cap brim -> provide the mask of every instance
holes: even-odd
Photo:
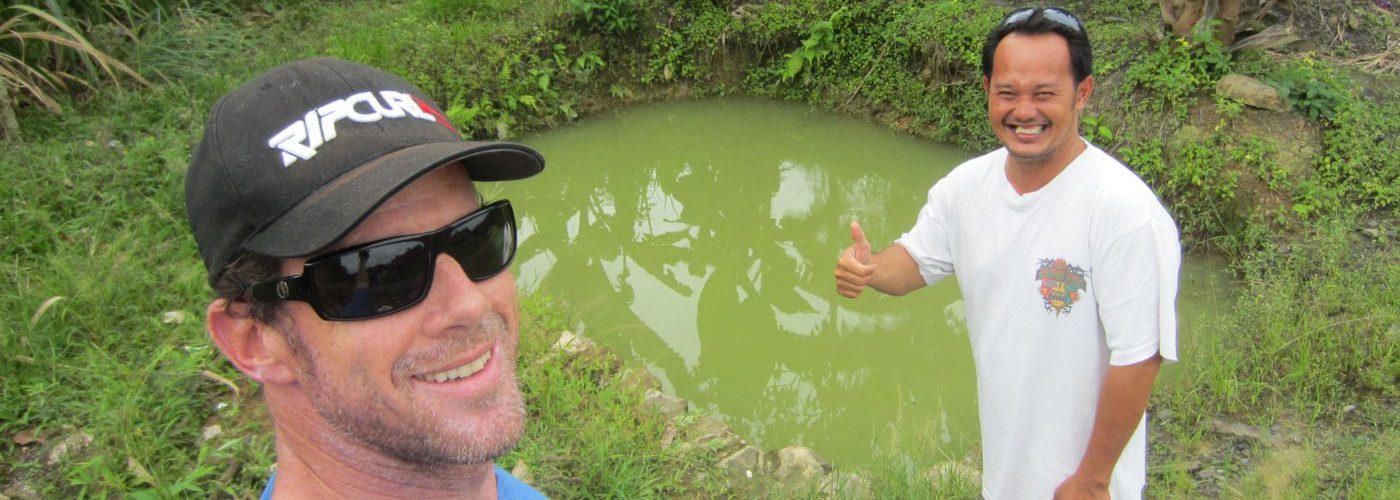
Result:
[[[542,156],[532,148],[512,143],[442,142],[417,145],[389,153],[361,166],[320,188],[245,243],[244,249],[272,257],[293,257],[310,255],[327,247],[339,240],[393,194],[419,177],[441,166],[458,161],[463,162],[472,181],[497,181],[527,178],[542,171],[544,164]]]

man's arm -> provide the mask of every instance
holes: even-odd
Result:
[[[852,298],[859,296],[867,286],[889,295],[903,295],[926,286],[925,282],[913,258],[902,245],[894,244],[871,256],[871,247],[858,223],[851,224],[853,244],[844,251],[839,259],[834,273],[836,278],[838,294]]]
[[[1109,499],[1108,486],[1113,470],[1126,444],[1135,431],[1142,418],[1162,360],[1161,355],[1154,354],[1151,358],[1131,365],[1123,366],[1110,366],[1103,382],[1096,409],[1094,423],[1089,442],[1077,470],[1055,490],[1055,499],[1094,498]]]

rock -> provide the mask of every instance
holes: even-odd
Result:
[[[742,445],[742,440],[738,435],[732,432],[722,420],[711,416],[702,415],[686,430],[687,440],[698,446],[705,446],[715,450],[727,450]]]
[[[220,435],[222,432],[221,426],[217,424],[213,424],[203,428],[201,434],[201,441],[208,441]]]
[[[674,443],[679,431],[675,419],[666,421],[661,440],[661,445],[664,447],[669,447]]]
[[[13,435],[12,442],[20,446],[26,446],[38,442],[42,442],[42,439],[37,436],[32,430],[22,430]]]
[[[518,460],[514,467],[510,470],[510,474],[521,481],[528,484],[532,482],[533,478],[531,470],[527,463],[523,460]]]
[[[165,324],[182,324],[188,319],[189,315],[186,311],[173,310],[162,313],[161,318],[161,322]]]
[[[1216,90],[1218,94],[1253,107],[1276,111],[1287,112],[1290,108],[1276,89],[1256,79],[1238,74],[1231,74],[1223,77],[1217,82]]]
[[[1212,430],[1216,432],[1232,436],[1246,438],[1258,441],[1268,441],[1268,432],[1262,429],[1244,424],[1226,421],[1221,419],[1213,419],[1211,423]]]
[[[40,500],[40,497],[35,489],[30,485],[25,482],[17,481],[4,490],[4,495],[15,500]]]
[[[685,412],[688,408],[688,403],[684,400],[668,395],[656,390],[648,390],[645,396],[644,405],[654,409],[668,419],[672,418]]]
[[[819,482],[818,489],[818,496],[826,498],[861,499],[874,498],[869,481],[857,474],[835,471],[822,477]]]
[[[557,341],[550,347],[552,351],[560,352],[569,356],[577,356],[589,352],[598,350],[597,344],[591,340],[581,336],[576,335],[569,331],[562,331]]]
[[[981,474],[980,470],[965,462],[957,461],[948,461],[936,465],[930,469],[927,476],[930,481],[936,484],[947,482],[958,482],[981,485]]]
[[[809,448],[798,446],[790,446],[776,451],[772,462],[776,464],[773,475],[778,482],[786,486],[795,486],[819,480],[831,467]]]
[[[57,465],[62,463],[72,456],[85,450],[93,442],[93,437],[89,434],[83,432],[79,432],[66,437],[52,447],[48,455],[46,461],[47,465]]]
[[[756,448],[752,446],[744,446],[744,447],[720,460],[718,464],[722,469],[727,470],[732,478],[747,480],[752,479],[759,469],[761,462],[762,453]]]
[[[647,369],[638,367],[639,368],[630,368],[618,377],[620,386],[624,388],[637,390],[644,393],[652,390],[659,391],[663,388],[659,379]]]

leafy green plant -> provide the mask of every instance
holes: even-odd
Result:
[[[1148,90],[1145,102],[1154,113],[1166,110],[1173,111],[1178,119],[1185,117],[1189,106],[1188,99],[1197,92],[1211,85],[1232,68],[1231,52],[1215,38],[1211,29],[1198,28],[1189,39],[1181,37],[1169,37],[1144,58],[1131,64],[1125,74],[1125,90]]]
[[[835,43],[835,26],[846,12],[844,8],[835,12],[827,19],[813,23],[808,30],[808,36],[796,50],[784,55],[786,63],[781,74],[783,81],[789,81],[800,74],[805,70],[809,70],[831,51]]]
[[[1087,140],[1104,147],[1111,145],[1115,139],[1113,131],[1107,124],[1103,123],[1103,116],[1099,115],[1083,115],[1081,118],[1081,130]]]
[[[591,32],[611,36],[625,35],[636,31],[639,26],[638,14],[636,0],[569,0],[568,8],[571,15],[577,23],[581,24]]]
[[[1309,65],[1285,67],[1268,81],[1278,89],[1280,94],[1289,105],[1301,114],[1316,122],[1328,122],[1336,115],[1344,95]]]

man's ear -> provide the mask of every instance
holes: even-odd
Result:
[[[223,354],[240,371],[250,378],[264,384],[292,384],[298,381],[295,361],[282,333],[273,326],[257,321],[249,315],[249,304],[233,302],[220,298],[210,304],[206,312],[206,325],[211,339]]]
[[[1083,110],[1093,92],[1094,84],[1094,77],[1089,75],[1076,87],[1075,104],[1075,111],[1078,112]]]

